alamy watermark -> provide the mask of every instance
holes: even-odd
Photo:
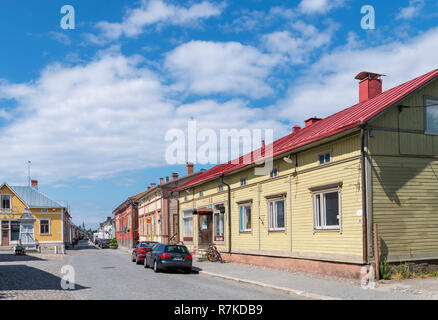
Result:
[[[373,6],[369,5],[363,5],[361,9],[361,14],[365,14],[364,15],[361,20],[361,28],[365,30],[374,30],[376,29],[375,22],[376,18],[375,17],[375,10]]]
[[[63,290],[74,290],[75,288],[75,271],[73,266],[69,265],[65,265],[61,267],[61,272],[62,276],[61,278],[60,285]]]
[[[75,10],[73,6],[71,5],[65,5],[61,7],[61,9],[60,13],[65,15],[61,18],[60,24],[61,28],[65,30],[71,29],[75,29]]]
[[[187,162],[202,164],[209,164],[226,163],[247,165],[256,164],[255,171],[255,175],[269,175],[273,168],[273,137],[274,133],[273,129],[219,129],[219,136],[216,131],[209,128],[205,128],[198,130],[196,120],[188,120],[187,133],[180,129],[172,129],[166,132],[165,138],[166,142],[170,142],[166,150],[165,158],[168,165],[183,164]]]

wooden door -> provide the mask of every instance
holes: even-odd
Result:
[[[198,248],[204,247],[208,247],[208,245],[212,243],[212,214],[210,213],[208,214],[199,214],[198,218],[199,234]]]

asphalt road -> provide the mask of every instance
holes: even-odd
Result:
[[[192,300],[254,300],[261,299],[290,300],[299,298],[294,296],[253,286],[241,284],[236,282],[203,276],[196,273],[186,274],[175,271],[154,273],[153,270],[131,262],[129,253],[122,249],[115,250],[107,249],[98,249],[85,241],[81,241],[75,249],[68,252],[69,257],[65,263],[74,267],[76,290],[69,291],[73,299],[145,299],[162,300],[160,299],[177,300],[183,299]]]

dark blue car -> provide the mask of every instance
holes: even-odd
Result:
[[[190,273],[192,270],[192,256],[189,251],[184,245],[166,244],[159,243],[154,246],[151,251],[147,252],[144,264],[145,268],[152,267],[155,272],[159,272],[160,270],[177,269],[183,270],[186,273]]]

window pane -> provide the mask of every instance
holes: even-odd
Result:
[[[438,100],[427,99],[426,102],[426,106],[430,106],[426,108],[426,132],[433,133],[438,133],[438,106],[432,106],[438,104]]]
[[[320,155],[319,158],[319,162],[320,164],[324,164],[324,155]]]
[[[321,198],[319,194],[318,193],[315,197],[315,215],[316,227],[321,227],[321,219],[320,208],[321,208],[320,204],[320,200]]]
[[[11,241],[17,241],[19,240],[20,228],[20,223],[15,221],[12,221],[11,224]]]
[[[217,237],[222,237],[224,234],[224,214],[222,214],[218,213],[220,214],[215,214],[214,219],[215,230],[214,230],[216,238]]]
[[[273,213],[274,215],[273,208],[273,202],[270,202],[269,205],[269,228],[273,228],[274,227],[273,224]]]
[[[239,217],[240,227],[239,225],[240,231],[243,231],[243,208],[241,205],[239,208]]]
[[[284,218],[284,201],[278,201],[276,202],[277,224],[276,228],[283,228],[285,227]]]
[[[245,229],[247,230],[251,230],[251,208],[252,207],[248,206],[246,207],[245,208]]]
[[[334,192],[332,193],[328,193],[324,195],[325,199],[325,210],[326,222],[326,226],[339,226],[339,206],[338,199],[339,201],[338,192]]]
[[[326,153],[325,156],[325,162],[328,163],[330,162],[331,158],[331,154],[330,153]]]

